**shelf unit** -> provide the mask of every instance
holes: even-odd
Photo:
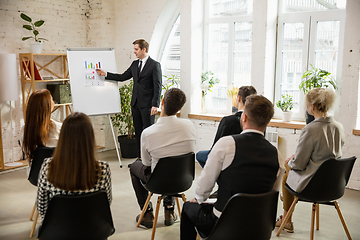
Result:
[[[58,82],[69,83],[69,77],[67,55],[65,54],[44,54],[24,53],[20,53],[19,58],[21,77],[22,94],[23,102],[23,113],[25,117],[26,111],[27,103],[31,94],[37,89],[35,83]],[[35,64],[39,71],[46,71],[56,77],[56,79],[48,80],[35,80],[35,70],[34,66]],[[50,69],[49,65],[55,62],[58,62],[60,59],[62,66],[63,70],[60,74],[55,72]],[[68,103],[64,104],[55,104],[53,112],[61,107],[65,107],[66,115],[68,115],[72,112],[71,107],[72,103]],[[34,57],[38,58],[39,55],[39,58],[47,56],[52,57],[51,60],[47,61],[43,65],[36,61],[35,61]]]

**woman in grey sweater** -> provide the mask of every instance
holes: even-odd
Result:
[[[303,190],[309,182],[321,164],[326,160],[330,158],[340,158],[342,154],[342,148],[344,144],[344,132],[342,124],[327,115],[328,110],[332,107],[336,96],[334,91],[330,89],[317,88],[308,92],[306,96],[306,104],[308,113],[314,116],[315,120],[305,126],[302,130],[296,150],[295,154],[286,160],[285,165],[286,172],[284,175],[282,183],[283,201],[283,207],[284,211],[283,215],[278,218],[276,223],[276,227],[280,226],[282,222],[282,218],[286,215],[295,197],[285,188],[286,184],[295,191],[299,192]],[[290,216],[284,228],[287,232],[293,232],[294,229],[292,221],[292,216]]]

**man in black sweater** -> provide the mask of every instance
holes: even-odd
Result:
[[[218,127],[213,144],[210,150],[199,151],[196,155],[197,160],[203,168],[208,158],[209,153],[214,146],[217,141],[222,137],[241,133],[240,121],[241,115],[243,111],[245,105],[246,99],[249,95],[255,94],[257,93],[256,89],[252,86],[241,86],[236,97],[238,112],[232,115],[226,116],[222,118]]]
[[[241,116],[242,133],[221,138],[214,146],[210,154],[206,164],[198,179],[195,194],[195,198],[188,202],[184,203],[183,208],[180,228],[181,232],[180,236],[181,240],[187,240],[196,239],[196,234],[195,227],[205,234],[210,234],[213,227],[220,216],[228,200],[236,193],[242,193],[255,194],[268,192],[272,190],[277,177],[277,173],[279,169],[278,157],[278,153],[276,148],[264,138],[264,132],[266,127],[274,113],[273,104],[263,96],[255,95],[247,97],[244,110]],[[203,204],[209,196],[217,180],[219,186],[216,204]]]

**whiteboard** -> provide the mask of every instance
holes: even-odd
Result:
[[[114,48],[67,48],[67,53],[72,102],[74,111],[82,112],[88,115],[106,115],[121,112],[120,97],[118,83],[115,81],[105,81],[105,77],[97,75],[95,69],[100,68],[106,71],[113,72],[117,72],[116,67]]]

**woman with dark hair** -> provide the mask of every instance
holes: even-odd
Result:
[[[32,161],[35,149],[39,146],[56,147],[61,127],[62,124],[51,119],[51,113],[53,109],[54,105],[53,99],[50,93],[47,89],[42,89],[36,91],[32,93],[29,99],[27,104],[25,120],[25,124],[21,131],[20,135],[23,136],[21,145],[26,159],[27,159],[29,165],[31,168],[31,161]]]
[[[69,115],[65,120],[61,129],[58,143],[52,158],[45,159],[39,174],[37,200],[37,209],[41,217],[44,217],[49,203],[52,197],[57,194],[68,195],[79,195],[91,192],[102,190],[106,192],[110,204],[112,200],[111,181],[110,167],[107,162],[97,161],[95,157],[95,139],[92,125],[88,116],[82,113],[76,112]]]
[[[282,186],[284,214],[277,219],[276,223],[276,227],[280,227],[283,218],[287,213],[295,197],[285,188],[286,184],[297,192],[302,191],[310,181],[322,162],[330,158],[340,158],[342,154],[342,148],[344,144],[344,132],[342,124],[336,121],[331,117],[327,115],[327,113],[335,101],[336,96],[334,91],[330,89],[320,88],[315,88],[307,93],[306,98],[306,105],[308,113],[314,116],[315,120],[306,125],[302,130],[295,153],[296,154],[286,160],[285,166],[286,172],[283,177]],[[284,229],[288,232],[293,232],[294,228],[292,220],[292,214],[285,224]]]

